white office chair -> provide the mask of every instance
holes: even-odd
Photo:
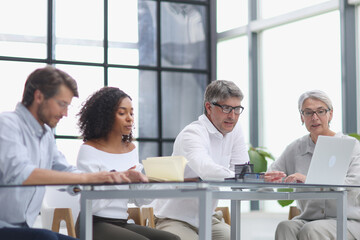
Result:
[[[75,196],[71,196],[68,192],[64,191],[60,191],[57,189],[65,189],[67,186],[46,186],[45,194],[41,209],[41,219],[43,228],[51,230],[57,232],[66,228],[68,236],[76,237],[75,234],[74,223],[79,213],[80,209],[79,198],[80,200],[79,194]]]

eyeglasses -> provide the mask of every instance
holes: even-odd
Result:
[[[303,116],[309,118],[307,117],[311,117],[316,113],[318,117],[322,116],[325,116],[328,111],[330,111],[330,109],[326,109],[320,108],[315,111],[308,109],[304,109],[306,110],[301,111],[301,113]]]
[[[220,107],[224,113],[228,114],[232,112],[233,109],[234,111],[234,113],[238,115],[239,115],[243,112],[244,108],[245,107],[239,106],[234,107],[226,105],[221,105],[215,102],[213,102],[212,105]]]
[[[54,99],[60,108],[61,108],[65,110],[65,109],[69,109],[71,106],[71,105],[65,102],[54,98]]]

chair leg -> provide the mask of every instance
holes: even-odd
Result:
[[[134,220],[135,224],[140,225],[141,225],[142,221],[141,211],[139,207],[134,207],[132,208],[128,208],[128,215],[129,213],[128,219],[130,219]]]
[[[155,223],[153,209],[152,207],[147,207],[149,208],[142,208],[142,224],[143,226],[147,226],[153,228],[155,228]]]
[[[64,220],[66,223],[68,233],[68,237],[69,236],[76,238],[74,223],[72,214],[72,210],[69,208],[55,208],[54,213],[53,221],[52,226],[52,231],[57,232],[59,232],[60,226],[61,221]]]

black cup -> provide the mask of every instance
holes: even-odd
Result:
[[[254,171],[254,165],[252,164],[238,164],[236,165],[235,166],[235,178],[239,178],[241,179],[243,178],[245,173],[253,173]]]

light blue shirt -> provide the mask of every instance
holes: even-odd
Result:
[[[76,168],[68,164],[63,154],[59,152],[56,146],[54,135],[50,127],[46,125],[41,126],[25,106],[18,102],[15,112],[5,112],[0,115],[0,185],[21,185],[29,176],[35,168],[51,169],[60,171],[75,172]],[[39,213],[44,195],[45,187],[0,187],[0,228],[5,226],[12,227],[31,227],[34,223]]]

